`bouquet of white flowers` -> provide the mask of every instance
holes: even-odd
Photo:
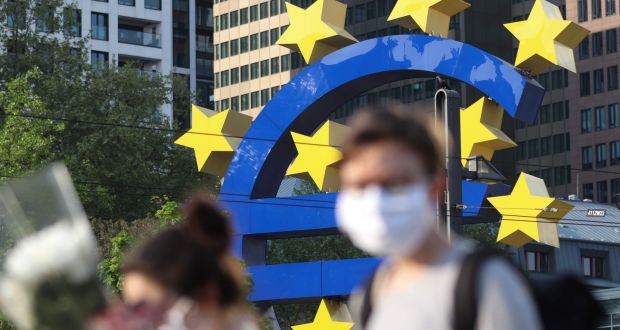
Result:
[[[82,329],[90,318],[105,307],[105,298],[97,277],[96,269],[98,258],[95,239],[66,169],[63,164],[54,164],[46,169],[30,177],[10,182],[0,188],[0,308],[4,314],[12,320],[19,329],[59,329],[74,330]]]

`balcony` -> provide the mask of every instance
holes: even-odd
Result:
[[[132,44],[137,45],[159,48],[161,48],[161,38],[159,34],[150,33],[142,31],[140,31],[124,28],[119,27],[119,34],[118,39],[120,43]]]

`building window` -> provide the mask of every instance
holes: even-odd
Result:
[[[582,254],[581,258],[582,262],[583,274],[585,277],[602,278],[606,278],[606,259],[605,255],[603,255],[596,253],[595,255],[587,254]]]
[[[106,52],[95,51],[91,51],[91,64],[96,67],[99,66],[104,65],[109,62],[108,61],[108,53]]]
[[[259,92],[252,92],[250,95],[250,106],[251,108],[255,108],[259,106]]]
[[[578,0],[578,21],[581,22],[586,21],[588,17],[588,9],[587,0]]]
[[[258,5],[254,5],[250,7],[250,22],[253,22],[258,20]]]
[[[227,14],[222,14],[220,17],[220,30],[223,30],[228,29],[229,25],[228,24],[228,14],[226,13]]]
[[[280,31],[279,28],[275,28],[270,30],[270,45],[274,45],[277,41],[280,35]]]
[[[251,63],[250,66],[250,78],[253,79],[257,79],[259,76],[259,68],[258,63]]]
[[[268,47],[269,45],[269,32],[267,31],[264,31],[260,32],[260,46],[261,48]]]
[[[550,255],[548,252],[536,251],[529,251],[525,250],[525,256],[527,268],[527,272],[531,272],[546,273],[550,272]]]
[[[221,102],[220,111],[223,111],[230,110],[229,103],[229,99],[223,99]]]
[[[161,10],[161,0],[145,0],[144,2],[144,6],[146,9],[157,10]]]
[[[267,104],[269,100],[269,89],[264,89],[260,91],[260,105],[263,106]]]
[[[584,133],[591,133],[592,131],[592,118],[591,111],[590,109],[586,109],[581,111],[581,132]]]
[[[135,0],[118,0],[118,4],[120,5],[129,6],[135,6]]]
[[[593,157],[592,152],[593,154],[592,146],[585,146],[587,147],[582,147],[582,169],[587,170],[592,169],[593,165],[592,163],[593,159]]]
[[[281,58],[280,63],[281,61],[281,71],[287,71],[291,69],[290,60],[290,54],[285,54],[287,55],[282,55]]]
[[[243,111],[248,110],[249,108],[249,94],[245,94],[240,96],[240,110]]]
[[[593,185],[592,183],[587,183],[582,185],[583,197],[584,200],[588,199],[589,200],[593,200],[594,196]]]
[[[243,54],[244,53],[248,52],[249,48],[249,39],[246,35],[245,37],[241,37],[239,40],[239,53]]]
[[[108,16],[107,14],[92,12],[91,15],[91,38],[97,40],[101,40],[108,41]]]
[[[220,83],[221,87],[225,87],[229,85],[229,71],[227,70],[220,72]],[[223,108],[226,109],[227,107]]]
[[[279,1],[281,0],[270,0],[270,15],[273,16],[278,15],[279,13]]]
[[[272,98],[275,97],[275,96],[279,90],[281,88],[278,86],[274,86],[276,87],[272,87],[271,90],[271,96]]]
[[[258,34],[254,34],[250,35],[250,50],[254,50],[258,49],[259,45],[258,40]]]
[[[589,57],[589,46],[590,48],[589,40],[589,36],[585,37],[579,45],[579,59],[585,59]]]
[[[222,42],[220,45],[220,58],[225,58],[229,56],[229,52],[228,54],[229,48],[229,43],[227,42]]]
[[[618,42],[617,37],[617,31],[615,28],[606,31],[606,48],[607,54],[616,53],[617,51]]]
[[[270,74],[269,71],[269,60],[264,60],[260,62],[260,76],[263,77],[267,76]]]
[[[592,56],[595,57],[603,55],[603,37],[602,32],[597,32],[592,34]]]
[[[565,152],[565,140],[566,142],[565,134],[557,134],[553,136],[553,154]]]
[[[527,152],[528,158],[532,158],[539,157],[539,145],[540,143],[538,139],[533,139],[528,141],[528,148]]]
[[[262,2],[264,3],[259,4],[259,9],[260,19],[264,19],[269,17],[268,7],[268,3],[266,2]]]
[[[541,145],[540,150],[540,156],[545,156],[551,154],[552,149],[552,145],[551,137],[547,137],[542,137],[540,140]]]
[[[618,76],[618,66],[616,65],[617,66],[612,66],[607,68],[607,74],[608,90],[610,91],[619,89],[618,88],[619,81]]]
[[[604,73],[603,69],[598,69],[593,71],[594,89],[594,94],[604,93]]]
[[[620,140],[616,140],[618,141],[611,141],[610,144],[610,163],[612,166],[615,165],[619,165],[620,163]]]
[[[236,84],[239,82],[239,68],[232,68],[230,71],[230,83],[231,85]]]
[[[601,0],[591,0],[591,7],[592,15],[592,19],[596,19],[601,17],[602,15]]]
[[[607,181],[600,181],[596,183],[597,192],[596,201],[600,203],[608,203],[608,198]]]
[[[248,81],[249,79],[249,65],[245,65],[240,67],[240,81],[243,82]]]
[[[535,121],[539,124],[545,124],[550,123],[551,119],[551,112],[550,105],[546,104],[541,106],[537,115],[537,120]]]
[[[563,165],[559,167],[555,167],[553,168],[554,176],[554,181],[555,185],[562,185],[566,184],[566,173],[567,175],[566,169]]]
[[[600,106],[595,108],[595,130],[598,131],[602,130],[607,127],[606,126],[605,113],[605,108],[604,106]]]
[[[607,166],[607,147],[605,143],[601,143],[603,144],[597,144],[596,147],[596,167],[598,168],[602,168]]]
[[[247,7],[245,8],[241,8],[239,11],[239,23],[240,25],[247,24],[248,22],[249,17],[248,16],[248,9]]]
[[[570,133],[565,133],[565,139],[566,147],[566,151],[570,151],[570,144],[571,146],[570,139]]]
[[[235,39],[230,41],[230,56],[234,56],[239,54],[239,40],[237,39]]]
[[[517,161],[521,160],[525,160],[527,157],[526,142],[519,142],[517,143],[516,154],[516,159]]]
[[[550,89],[550,86],[549,73],[542,73],[536,78],[538,78],[537,80],[540,84],[543,87],[548,90]]]
[[[63,31],[66,36],[77,37],[81,37],[81,12],[79,9],[65,8],[63,12]]]
[[[564,74],[563,70],[556,70],[552,72],[552,89],[555,90],[564,87],[564,80],[563,82]]]
[[[557,102],[552,104],[552,118],[554,122],[563,120],[565,115],[565,110],[564,108],[565,102]]]
[[[279,57],[275,57],[271,59],[271,74],[276,74],[280,72],[279,59]]]
[[[615,0],[606,0],[606,16],[610,16],[615,14],[616,12],[616,5]]]
[[[231,28],[235,27],[239,25],[239,13],[238,11],[234,11],[229,13],[230,21],[230,26]]]
[[[239,111],[239,97],[237,96],[230,98],[231,108],[231,110],[237,112]]]
[[[580,73],[580,96],[582,97],[590,95],[590,72],[582,72],[584,73]]]
[[[608,107],[609,127],[610,128],[616,128],[620,127],[620,110],[618,102],[613,104],[610,104]]]

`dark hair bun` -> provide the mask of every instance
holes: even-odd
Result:
[[[184,215],[184,226],[190,237],[209,249],[216,255],[220,255],[226,253],[231,245],[232,237],[232,229],[228,220],[224,215],[214,204],[211,199],[205,196],[194,196],[186,205]]]

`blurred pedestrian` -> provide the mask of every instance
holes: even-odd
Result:
[[[143,244],[131,255],[124,265],[124,300],[130,305],[165,305],[169,307],[165,324],[161,329],[200,329],[237,330],[256,329],[254,316],[245,298],[247,293],[241,262],[235,259],[230,252],[232,237],[232,228],[227,218],[206,197],[196,196],[185,205],[183,222],[180,226],[165,230]]]
[[[357,315],[360,328],[373,330],[454,329],[459,321],[454,318],[456,285],[464,259],[474,251],[473,244],[455,237],[450,243],[437,229],[436,221],[438,196],[443,193],[446,180],[444,169],[444,144],[431,119],[396,107],[370,109],[352,119],[352,134],[343,149],[344,156],[341,168],[342,190],[338,199],[336,209],[338,226],[359,248],[373,255],[386,257],[354,306],[353,314]],[[492,330],[499,329],[537,329],[541,327],[535,303],[523,279],[509,263],[497,258],[484,263],[478,277],[476,329]]]

